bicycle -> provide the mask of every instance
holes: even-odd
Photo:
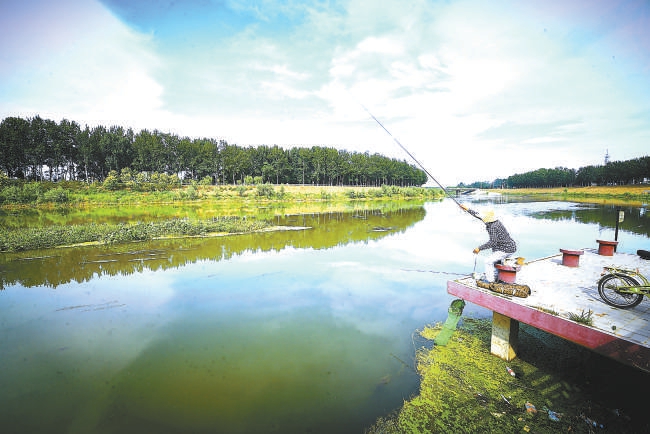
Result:
[[[608,304],[615,307],[624,309],[634,307],[640,304],[643,300],[644,296],[650,297],[650,281],[637,270],[628,269],[613,267],[604,267],[603,275],[598,282],[598,292],[602,299]]]

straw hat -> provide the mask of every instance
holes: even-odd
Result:
[[[483,211],[481,218],[485,223],[495,222],[496,218],[495,214],[492,209],[488,209],[488,210]]]

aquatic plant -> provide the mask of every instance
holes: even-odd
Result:
[[[268,221],[233,217],[220,217],[207,220],[174,219],[147,223],[139,222],[128,224],[88,224],[16,229],[12,230],[0,229],[0,251],[11,252],[61,246],[92,242],[99,243],[119,243],[150,240],[163,237],[178,236],[204,236],[217,233],[231,233],[250,232],[263,229],[271,225]]]
[[[434,325],[428,325],[422,330],[418,332],[423,338],[433,341],[442,328],[442,323],[439,322]]]
[[[584,423],[584,415],[604,425],[612,432],[647,432],[649,423],[644,416],[646,411],[644,403],[635,401],[620,383],[633,384],[647,374],[619,364],[562,339],[522,324],[520,339],[521,356],[507,363],[490,353],[491,320],[463,318],[463,322],[445,347],[419,348],[416,354],[421,381],[419,394],[407,400],[400,409],[378,419],[365,433],[372,434],[385,433],[392,434],[414,432],[446,433],[561,432],[589,433],[591,428]],[[440,327],[435,330],[422,330],[422,336],[435,336]],[[625,408],[629,413],[622,417],[611,408]],[[624,375],[610,376],[612,369],[626,371]],[[516,376],[510,374],[506,367],[511,367]],[[562,418],[550,418],[560,413]],[[541,411],[529,411],[535,407]]]

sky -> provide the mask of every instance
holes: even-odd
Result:
[[[262,0],[254,1],[232,0],[0,0],[0,120],[10,116],[76,120],[81,126],[112,125],[174,133],[182,137],[223,139],[238,146],[329,146],[353,152],[377,153],[424,167],[443,186],[495,179],[542,168],[575,168],[603,164],[606,152],[614,162],[650,155],[650,3],[646,0],[547,0],[543,1],[467,0]],[[412,153],[416,163],[396,142]]]

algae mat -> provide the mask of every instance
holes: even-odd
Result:
[[[518,357],[508,363],[490,354],[491,321],[465,318],[446,346],[421,347],[417,353],[418,372],[421,376],[420,393],[404,403],[403,407],[393,414],[379,420],[366,432],[371,433],[403,433],[408,432],[427,433],[518,432],[547,433],[568,432],[575,433],[608,432],[627,433],[650,432],[650,426],[645,405],[634,398],[630,392],[643,390],[650,385],[650,375],[605,358],[569,342],[522,324],[520,330],[520,346]],[[426,328],[419,333],[427,339],[434,339],[441,330],[441,325]]]

